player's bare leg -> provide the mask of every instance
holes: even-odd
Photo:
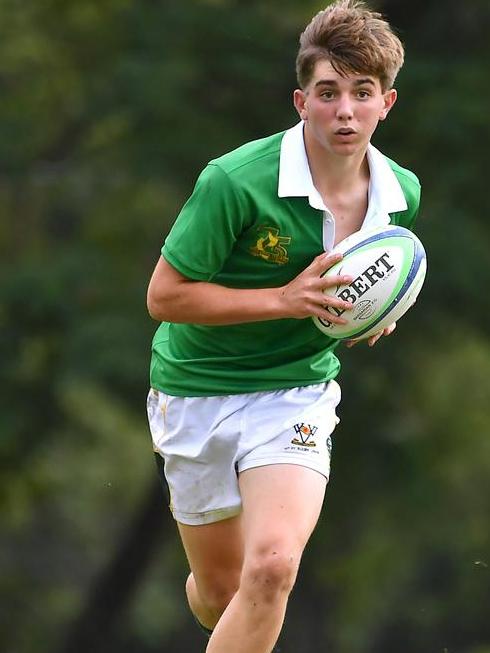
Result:
[[[186,592],[191,610],[199,622],[209,630],[213,629],[238,588],[243,559],[243,536],[240,516],[202,526],[193,526],[178,524],[179,530],[191,569],[186,585]]]
[[[324,498],[326,479],[318,473],[310,469],[295,465],[270,465],[245,471],[239,476],[243,505],[244,561],[239,587],[217,624],[206,650],[210,653],[270,653],[280,633],[284,619],[288,597],[294,584],[302,553],[317,521]]]

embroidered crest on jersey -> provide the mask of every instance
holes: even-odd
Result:
[[[308,447],[312,447],[316,446],[316,442],[310,439],[317,431],[318,427],[303,423],[299,423],[294,425],[295,432],[300,438],[293,438],[292,444]]]
[[[279,228],[262,225],[257,228],[257,243],[248,250],[253,255],[261,258],[269,262],[279,264],[286,264],[289,260],[286,247],[291,243],[291,237],[287,236],[279,236]]]

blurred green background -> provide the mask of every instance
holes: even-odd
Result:
[[[204,650],[204,643],[184,604],[186,563],[157,483],[145,415],[150,340],[155,328],[146,311],[145,290],[164,237],[205,162],[242,142],[287,128],[297,121],[291,100],[298,32],[323,4],[312,0],[193,0],[185,3],[151,0],[4,0],[0,1],[0,447],[1,455],[0,640],[3,653],[175,653]],[[390,156],[418,173],[424,188],[418,231],[429,254],[429,278],[415,309],[400,322],[396,335],[375,346],[343,351],[341,424],[336,434],[333,473],[321,521],[306,552],[281,641],[282,653],[490,653],[490,326],[489,119],[490,3],[486,0],[388,0],[372,3],[394,23],[407,47],[407,62],[398,79],[399,102],[373,142]]]

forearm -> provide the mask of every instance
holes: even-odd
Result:
[[[167,321],[177,323],[189,323],[207,325],[225,325],[276,319],[288,317],[282,297],[283,293],[282,288],[248,289],[238,289],[225,287],[214,283],[195,281],[189,281],[177,285],[173,291],[160,296],[150,288],[148,295],[148,308],[151,316],[158,321]]]
[[[350,310],[353,306],[348,302],[323,293],[328,288],[353,281],[351,277],[334,275],[322,277],[322,273],[342,258],[340,254],[323,254],[316,257],[312,263],[286,285],[272,288],[250,289],[231,288],[204,281],[197,281],[185,277],[175,269],[162,257],[158,261],[149,284],[147,302],[149,313],[155,320],[179,323],[189,323],[205,325],[226,325],[286,318],[302,319],[312,316],[317,316],[339,324],[345,323],[344,319],[328,311],[326,307],[339,308],[339,316],[345,310]]]

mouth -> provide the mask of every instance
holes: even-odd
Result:
[[[346,127],[342,127],[335,131],[335,134],[344,136],[347,135],[352,135],[356,133],[356,131],[354,129]]]

